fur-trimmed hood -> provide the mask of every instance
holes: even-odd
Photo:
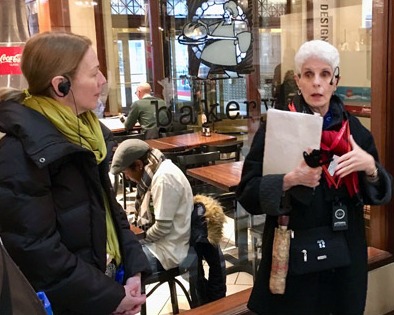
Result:
[[[223,236],[223,225],[226,220],[224,212],[222,207],[220,203],[215,199],[211,197],[204,195],[194,195],[194,204],[202,204],[206,210],[204,215],[207,227],[207,237],[209,242],[214,245],[219,245],[221,240]]]

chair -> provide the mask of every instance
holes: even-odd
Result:
[[[220,144],[204,145],[200,148],[202,152],[212,152],[219,151],[220,153],[220,161],[240,161],[241,157],[241,150],[243,146],[243,141],[237,141],[235,142],[226,143]]]
[[[154,127],[150,129],[148,129],[143,132],[144,138],[143,140],[154,139],[159,138],[159,129],[158,127]]]
[[[205,166],[213,165],[220,160],[220,154],[219,150],[214,152],[208,152],[193,154],[185,155],[181,155],[177,157],[178,165],[183,172],[185,173],[192,187],[193,194],[202,194],[213,197],[219,200],[225,209],[227,203],[231,202],[232,207],[234,201],[235,196],[233,192],[226,192],[221,189],[191,177],[186,174],[187,170],[187,169]]]
[[[153,283],[157,283],[150,291],[146,293],[147,299],[159,287],[166,282],[169,284],[173,314],[178,314],[179,312],[176,289],[177,284],[183,291],[188,301],[190,308],[194,308],[208,302],[224,297],[226,293],[226,274],[224,258],[220,248],[220,243],[223,233],[223,226],[225,219],[222,207],[217,201],[209,197],[200,195],[194,196],[194,206],[191,218],[191,231],[189,252],[185,260],[177,267],[164,271],[155,272],[144,282],[142,290],[145,292],[145,285]],[[189,292],[185,287],[176,277],[185,275],[188,274],[189,286]],[[202,261],[203,259],[207,261],[210,269],[208,279],[205,279]],[[141,308],[141,315],[146,315],[146,303]]]
[[[186,174],[187,169],[192,168],[211,165],[215,164],[216,161],[219,161],[220,157],[220,153],[217,151],[215,152],[210,152],[182,155],[177,156],[177,163],[181,170]],[[194,179],[186,175],[188,178],[193,190],[193,194],[204,193],[208,193],[208,191],[201,190],[205,187],[209,187],[211,191],[219,191],[214,187],[202,182],[196,179]]]
[[[194,154],[186,155],[182,155],[178,156],[178,162],[182,171],[185,173],[188,168],[204,166],[215,164],[215,162],[219,160],[220,158],[220,154],[217,150],[216,152],[207,152]]]
[[[197,153],[201,153],[200,152],[199,148],[192,148],[190,149],[181,150],[175,151],[171,151],[163,152],[163,153],[167,159],[171,159],[174,164],[178,165],[178,161],[177,156],[188,155]]]
[[[192,129],[186,129],[184,130],[174,131],[160,132],[159,135],[160,138],[172,136],[186,134],[190,133],[194,133],[194,130]]]
[[[225,210],[225,213],[230,217],[235,219],[235,233],[237,238],[238,233],[237,229],[236,202],[236,197],[234,192],[227,192],[221,189],[188,176],[189,181],[192,187],[193,194],[201,194],[212,197],[218,200],[221,204]],[[212,165],[220,161],[220,154],[219,150],[214,152],[207,152],[203,153],[186,155],[177,157],[178,161],[178,165],[185,174],[186,174],[187,169],[197,167]]]
[[[252,226],[249,229],[251,240],[253,258],[252,263],[252,268],[253,278],[255,281],[260,262],[262,257],[261,249],[262,245],[263,231],[264,230],[265,222]]]
[[[158,283],[145,294],[147,298],[153,294],[161,285],[167,282],[169,286],[173,314],[179,314],[179,309],[176,288],[176,284],[180,287],[187,298],[190,308],[193,308],[199,306],[199,299],[197,291],[198,271],[198,257],[194,248],[190,245],[188,254],[184,261],[177,267],[168,270],[155,272],[145,280],[142,286],[142,291],[145,292],[145,286],[149,284]],[[189,292],[185,287],[180,280],[175,277],[187,275],[188,273]],[[141,308],[141,315],[147,315],[146,304],[143,304]]]
[[[241,150],[243,146],[243,141],[237,141],[235,142],[225,143],[221,144],[205,145],[201,147],[201,152],[220,152],[220,160],[215,163],[223,163],[231,161],[240,161],[241,157]],[[236,197],[235,192],[227,192],[229,193],[222,194],[218,197],[223,206],[225,210],[226,215],[233,219],[234,219],[235,229],[235,239],[238,240],[238,221],[236,211]],[[235,246],[238,246],[237,240],[236,242]]]
[[[130,133],[132,134],[120,135],[114,135],[114,140],[119,144],[124,141],[130,139],[136,139],[145,140],[145,138],[144,134],[140,133]]]

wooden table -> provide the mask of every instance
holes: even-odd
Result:
[[[160,138],[156,139],[153,139],[145,140],[146,144],[147,142],[151,148],[154,148],[164,152],[169,151],[183,150],[183,149],[187,147],[179,145],[178,145],[166,142],[165,140],[163,141],[160,139],[166,139],[164,138]]]
[[[243,164],[243,160],[237,162],[231,162],[189,169],[186,171],[189,176],[193,177],[219,188],[229,192],[235,192],[241,178]],[[253,274],[252,262],[248,258],[248,232],[250,217],[248,213],[237,203],[236,210],[234,215],[236,234],[236,242],[238,250],[238,259],[230,255],[225,255],[226,259],[234,265],[226,269],[227,274],[243,271]]]
[[[243,164],[243,161],[239,161],[235,162],[232,162],[201,167],[186,170],[188,175],[202,181],[229,192],[235,191],[239,183],[241,176]]]
[[[189,148],[195,147],[207,144],[215,144],[230,141],[235,141],[237,137],[218,133],[211,133],[211,136],[205,136],[200,132],[193,132],[195,133],[190,133],[179,135],[162,138],[160,140],[164,140],[168,143],[171,143],[177,145],[186,146]]]
[[[160,138],[156,139],[146,140],[147,143],[152,147],[158,149],[162,151],[169,151],[184,150],[190,148],[201,146],[207,144],[216,144],[229,141],[233,141],[237,140],[235,136],[219,134],[220,133],[212,133],[210,137],[203,136],[201,132],[194,132],[196,133],[191,133],[173,136]]]

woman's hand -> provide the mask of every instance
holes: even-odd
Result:
[[[139,273],[138,275],[128,278],[124,287],[126,296],[122,300],[121,302],[113,313],[115,315],[133,315],[139,313],[141,310],[141,305],[146,302],[146,295],[141,293],[141,277]]]
[[[363,150],[353,139],[352,135],[350,135],[349,139],[352,149],[352,150],[337,159],[337,165],[335,169],[335,174],[341,178],[342,178],[354,172],[360,171],[364,171],[368,175],[373,174],[376,169],[375,161],[372,155]]]
[[[319,185],[320,177],[321,179],[322,168],[321,166],[314,168],[309,167],[303,159],[300,164],[292,171],[288,173],[284,176],[283,183],[283,191],[287,190],[294,186],[301,185],[313,188]]]

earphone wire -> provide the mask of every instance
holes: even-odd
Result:
[[[72,89],[70,89],[71,94],[73,99],[75,110],[77,121],[78,133],[80,145],[82,148],[82,142],[80,132],[80,120],[78,116],[78,111],[77,106],[74,95]]]

